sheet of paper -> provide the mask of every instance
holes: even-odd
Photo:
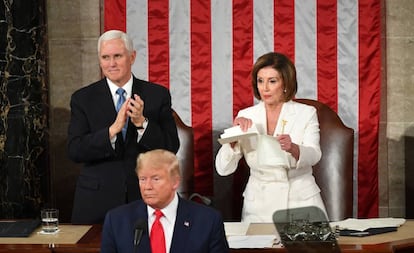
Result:
[[[286,152],[282,150],[280,144],[276,138],[272,136],[268,135],[259,135],[258,140],[257,154],[258,162],[259,166],[273,167],[278,166],[289,167],[289,164]]]
[[[248,229],[250,224],[249,223],[241,222],[224,222],[224,225],[226,236],[241,235],[246,235]]]
[[[241,130],[240,126],[235,126],[225,129],[223,134],[221,134],[219,139],[218,140],[219,143],[222,144],[234,142],[240,140],[240,139],[250,137],[258,134],[258,131],[254,123],[249,129],[245,132]]]
[[[363,231],[370,228],[394,227],[398,227],[405,223],[405,219],[401,218],[380,218],[360,219],[351,218],[336,222],[331,222],[330,225],[332,227],[339,226],[339,229],[349,229],[354,230]]]
[[[228,239],[229,247],[234,249],[249,248],[273,248],[281,245],[279,241],[276,237],[275,235],[235,235],[237,236],[232,236],[228,237]]]

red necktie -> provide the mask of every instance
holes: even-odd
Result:
[[[161,211],[157,209],[155,212],[156,217],[151,229],[150,240],[152,253],[166,253],[166,248],[164,232],[160,219],[163,215]]]

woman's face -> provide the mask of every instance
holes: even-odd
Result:
[[[270,65],[259,70],[257,74],[257,87],[262,101],[266,104],[271,105],[275,105],[284,102],[284,86],[283,81],[278,71],[271,67]]]

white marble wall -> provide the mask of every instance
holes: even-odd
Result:
[[[51,165],[55,182],[51,185],[57,191],[56,202],[66,208],[70,209],[72,197],[63,192],[63,182],[70,182],[68,187],[73,187],[73,180],[76,176],[76,166],[67,159],[65,143],[67,127],[69,116],[69,100],[73,91],[99,78],[100,74],[96,52],[96,40],[100,33],[102,25],[101,18],[103,0],[74,1],[58,0],[47,1],[49,47],[50,109]],[[405,168],[407,148],[404,141],[407,135],[414,136],[414,17],[414,0],[385,0],[384,14],[386,22],[386,31],[383,39],[385,43],[384,58],[385,63],[382,90],[382,109],[380,127],[379,185],[380,191],[380,216],[404,217],[405,213]]]

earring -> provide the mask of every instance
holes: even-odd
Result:
[[[283,92],[286,93],[286,89],[285,88]]]

